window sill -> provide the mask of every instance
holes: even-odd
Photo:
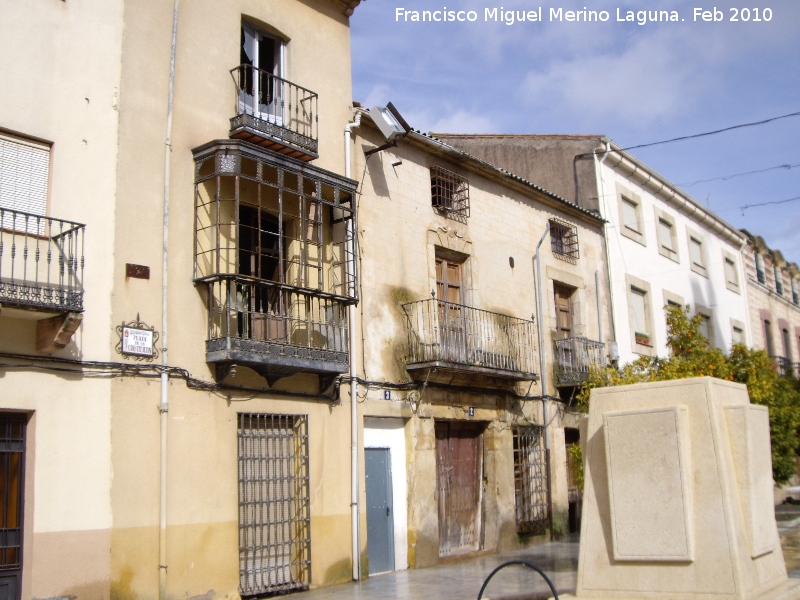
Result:
[[[706,268],[698,266],[692,262],[691,267],[691,271],[706,278],[708,278],[708,272]]]
[[[680,264],[680,261],[677,252],[666,249],[662,247],[659,247],[659,254],[664,257],[676,263]]]
[[[736,284],[734,284],[730,282],[726,282],[726,288],[731,291],[738,294],[741,294],[740,286]]]
[[[620,233],[624,236],[646,247],[646,243],[645,239],[644,234],[631,230],[625,226],[620,229]]]

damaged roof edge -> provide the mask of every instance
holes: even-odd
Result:
[[[435,146],[439,150],[470,163],[479,169],[511,180],[526,187],[534,190],[550,198],[570,211],[574,211],[585,217],[599,224],[607,222],[600,215],[571,202],[523,178],[456,148],[439,139],[418,130],[412,130],[407,134],[408,138],[422,144]]]

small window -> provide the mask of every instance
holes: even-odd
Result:
[[[672,236],[672,231],[673,229],[672,224],[663,219],[659,219],[658,224],[658,231],[659,243],[662,248],[670,252],[675,252]]]
[[[739,281],[739,277],[736,260],[730,253],[724,252],[724,264],[726,287],[730,290],[738,293],[740,290]]]
[[[764,320],[763,323],[765,345],[765,349],[770,357],[774,356],[774,349],[772,337],[771,324],[770,320]]]
[[[700,314],[701,318],[699,329],[700,334],[704,336],[710,345],[711,341],[712,329],[710,316],[704,314]]]
[[[732,328],[732,344],[745,344],[745,336],[744,329],[740,327],[734,326]]]
[[[469,218],[469,187],[467,179],[455,173],[440,167],[435,166],[430,168],[432,204],[436,209],[445,213],[450,217],[459,220]]]
[[[622,201],[623,223],[624,227],[640,234],[640,229],[638,217],[638,205],[627,198],[623,197]]]
[[[551,247],[555,257],[574,263],[579,257],[578,236],[576,227],[570,223],[554,218],[549,220],[550,226]]]
[[[651,345],[647,324],[646,313],[646,292],[633,288],[631,289],[632,311],[633,325],[636,344]]]
[[[776,291],[777,294],[783,296],[783,287],[782,274],[780,269],[775,263],[773,267]]]
[[[690,238],[690,253],[691,259],[693,264],[700,267],[704,267],[702,253],[702,242],[694,238]]]

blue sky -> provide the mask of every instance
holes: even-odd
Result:
[[[694,22],[694,7],[712,10],[714,5],[676,0],[618,3],[609,0],[548,2],[509,0],[364,0],[351,19],[352,35],[354,98],[368,106],[392,101],[415,129],[453,133],[542,133],[605,134],[623,147],[702,132],[800,111],[800,1],[733,3],[717,0],[723,22]],[[741,210],[744,205],[800,197],[800,116],[765,125],[631,152],[678,185],[783,165],[799,165],[720,181],[681,186],[729,222],[763,236],[771,247],[782,250],[788,260],[800,263],[800,201]],[[477,10],[479,17],[475,23],[396,22],[397,7],[409,10]],[[484,21],[484,9],[529,10],[542,6],[542,23],[519,22],[512,25]],[[682,22],[640,24],[616,21],[617,7],[623,15],[628,10],[676,10]],[[609,11],[608,22],[549,22],[549,9],[583,10]],[[733,22],[731,7],[771,8],[771,21]]]

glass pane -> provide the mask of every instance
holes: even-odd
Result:
[[[632,290],[631,297],[634,321],[634,333],[640,333],[647,334],[647,328],[645,314],[645,293],[637,290]]]
[[[691,237],[690,242],[690,254],[693,264],[703,267],[702,250],[702,246],[701,242]]]

